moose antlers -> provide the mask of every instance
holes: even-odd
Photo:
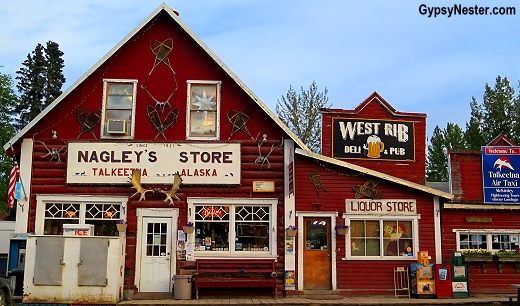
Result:
[[[166,198],[162,201],[166,202],[167,201],[171,202],[168,204],[173,205],[173,201],[172,197],[179,201],[180,201],[179,197],[175,194],[183,180],[182,179],[178,172],[174,173],[174,178],[172,187],[170,190],[166,191],[156,188],[154,191],[162,193],[166,195]]]
[[[131,178],[129,178],[129,182],[132,183],[133,187],[136,191],[130,198],[136,195],[136,194],[140,194],[139,202],[145,198],[145,194],[148,192],[158,193],[162,193],[166,195],[166,198],[163,200],[164,202],[169,201],[172,206],[173,204],[173,198],[180,201],[179,197],[175,194],[179,189],[180,184],[182,183],[182,179],[178,171],[174,176],[173,184],[171,189],[167,191],[161,190],[160,188],[148,189],[144,189],[141,184],[141,169],[135,169],[132,174]]]
[[[136,195],[136,194],[140,194],[139,202],[140,201],[144,199],[145,199],[145,195],[147,192],[154,191],[150,189],[144,189],[141,184],[141,169],[135,169],[132,174],[131,179],[127,182],[131,183],[136,190],[136,191],[130,198]]]
[[[267,155],[263,156],[261,152],[261,147],[267,140],[267,135],[263,133],[263,139],[261,140],[258,139],[259,133],[255,139],[256,142],[258,147],[259,156],[255,159],[255,163],[260,164],[261,164],[262,167],[266,161],[269,169],[271,167],[270,163],[268,159],[271,154],[274,150],[283,146],[283,138],[279,144],[273,143],[271,147],[271,149]]]

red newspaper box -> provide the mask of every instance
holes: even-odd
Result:
[[[453,294],[452,295],[452,291],[451,264],[435,264],[435,280],[436,294],[437,298],[452,298]]]

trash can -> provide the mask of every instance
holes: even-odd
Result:
[[[192,276],[190,275],[174,275],[173,279],[174,281],[174,297],[176,300],[183,299],[191,299],[192,295]]]

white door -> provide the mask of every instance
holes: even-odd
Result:
[[[171,292],[171,287],[170,270],[171,250],[172,218],[153,217],[143,217],[143,227],[141,246],[142,246],[141,253],[141,263],[140,292]]]

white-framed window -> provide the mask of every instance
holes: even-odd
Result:
[[[63,235],[63,224],[94,224],[94,236],[117,236],[118,232],[116,226],[116,221],[121,220],[126,220],[126,208],[128,197],[107,197],[87,196],[77,195],[73,196],[67,195],[37,195],[36,221],[35,226],[35,233],[39,235]]]
[[[214,256],[226,256],[267,257],[276,255],[276,208],[278,200],[274,199],[210,198],[188,198],[189,221],[193,223],[196,231],[192,234],[188,234],[188,239],[195,243],[195,257]]]
[[[389,216],[384,217],[374,216],[348,216],[346,221],[350,227],[347,239],[347,257],[353,259],[367,260],[380,259],[417,259],[417,248],[418,242],[417,238],[418,234],[418,216]]]
[[[135,112],[137,85],[138,80],[106,79],[103,82],[103,98],[102,109],[101,132],[101,137],[107,139],[134,139],[135,123]]]
[[[492,229],[488,230],[484,229],[473,230],[463,229],[455,229],[457,246],[457,251],[470,250],[478,250],[483,249],[492,252],[503,250],[509,251],[514,250],[520,247],[520,230],[502,230]]]
[[[186,136],[187,139],[213,140],[218,140],[220,137],[220,101],[221,81],[187,81],[187,106],[186,127],[187,125]]]

